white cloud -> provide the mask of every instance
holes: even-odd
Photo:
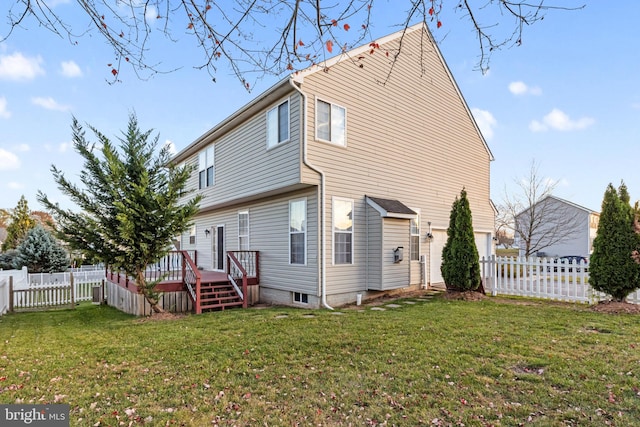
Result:
[[[61,4],[67,4],[71,2],[71,0],[50,0],[52,1],[48,2],[48,7],[50,7],[52,8]]]
[[[542,95],[542,90],[538,87],[530,87],[521,81],[516,81],[510,83],[508,87],[510,92],[515,95],[527,95],[525,94],[534,95]]]
[[[71,107],[59,104],[51,97],[46,98],[42,97],[35,97],[31,99],[31,100],[34,105],[37,105],[49,110],[58,111],[69,111]]]
[[[150,25],[152,25],[157,21],[158,13],[156,8],[152,6],[148,6],[145,13],[145,18],[146,22]]]
[[[20,190],[24,188],[25,188],[24,184],[16,182],[8,182],[7,184],[7,188],[14,190]]]
[[[170,155],[174,155],[177,154],[177,150],[175,145],[172,141],[168,140],[166,140],[164,144],[164,146],[169,146],[169,153]]]
[[[71,78],[76,77],[82,77],[83,73],[80,67],[73,61],[63,61],[61,64],[61,73],[63,76]]]
[[[583,117],[574,121],[564,112],[556,108],[555,107],[552,111],[543,117],[542,121],[534,120],[529,124],[529,129],[534,132],[540,132],[550,130],[566,131],[581,130],[591,126],[595,123],[595,119],[588,117]]]
[[[474,107],[471,111],[477,124],[486,140],[489,140],[493,138],[494,134],[494,129],[497,125],[497,121],[490,111],[482,110]]]
[[[11,117],[11,113],[7,108],[7,103],[6,98],[2,97],[0,97],[0,118],[4,118],[7,119]]]
[[[30,147],[28,144],[24,144],[24,143],[16,146],[15,149],[16,151],[25,152],[30,151]]]
[[[72,147],[73,144],[70,142],[62,142],[58,147],[58,151],[61,152],[65,152]]]
[[[640,102],[635,102],[631,104],[631,107],[634,109],[640,109]]]
[[[21,163],[18,157],[14,154],[4,149],[0,148],[0,171],[5,170],[14,170],[19,168]]]
[[[15,53],[11,55],[4,55],[0,56],[0,79],[13,80],[31,80],[35,78],[39,75],[43,75],[46,73],[40,65],[43,61],[40,56],[34,57],[26,57],[20,53]]]

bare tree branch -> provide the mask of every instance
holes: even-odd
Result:
[[[557,183],[539,177],[538,164],[532,161],[528,176],[517,182],[520,192],[510,195],[505,191],[504,203],[500,207],[496,225],[499,230],[509,229],[520,244],[525,256],[529,256],[548,248],[572,240],[579,232],[579,226],[580,218],[574,216],[569,206],[550,198]]]
[[[324,1],[316,0],[154,0],[74,0],[84,12],[87,20],[84,24],[62,14],[71,8],[57,8],[55,0],[9,0],[6,7],[7,30],[0,30],[0,42],[5,41],[19,29],[32,25],[41,26],[59,36],[68,38],[73,45],[90,32],[97,32],[112,48],[114,55],[111,61],[111,83],[119,80],[123,65],[130,65],[138,77],[144,79],[158,73],[172,72],[184,65],[168,65],[156,58],[164,58],[158,51],[156,40],[161,39],[174,43],[194,42],[201,49],[203,61],[194,68],[206,70],[214,80],[221,60],[249,90],[251,86],[250,79],[258,79],[267,74],[280,75],[287,71],[304,69],[338,53],[347,51],[371,37],[372,11],[377,7],[375,0]],[[392,6],[406,9],[406,18],[396,25],[402,29],[423,21],[434,33],[452,17],[447,13],[461,13],[476,34],[479,52],[477,67],[484,72],[488,69],[492,53],[503,47],[521,44],[526,27],[544,19],[546,11],[582,9],[584,5],[573,7],[546,4],[544,0],[486,0],[482,5],[466,0],[397,0]],[[391,58],[394,62],[401,53],[401,45]],[[333,53],[333,45],[340,50]]]

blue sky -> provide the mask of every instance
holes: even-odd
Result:
[[[640,135],[640,25],[640,2],[613,2],[589,1],[582,11],[549,11],[544,20],[526,29],[522,45],[494,53],[488,74],[476,70],[479,51],[467,22],[451,14],[434,33],[443,54],[494,155],[491,171],[492,200],[499,205],[507,192],[516,192],[516,180],[527,177],[532,161],[538,163],[540,176],[557,183],[553,194],[598,211],[607,185],[625,180],[633,200],[640,199],[640,172],[638,151]],[[84,37],[77,46],[32,24],[16,30],[10,38],[0,44],[0,208],[13,208],[24,194],[31,209],[42,209],[35,197],[39,189],[66,207],[73,207],[58,191],[49,169],[53,163],[70,178],[79,174],[83,160],[71,149],[71,116],[96,127],[110,137],[117,137],[126,127],[129,113],[135,111],[142,129],[154,129],[161,139],[181,149],[278,80],[275,76],[257,80],[249,94],[226,67],[220,67],[214,84],[207,73],[192,68],[194,51],[185,47],[155,51],[188,65],[177,71],[140,81],[126,66],[121,71],[121,83],[108,84],[112,52],[97,35]],[[391,9],[401,2],[376,2],[372,33],[375,38],[394,32],[402,11]],[[55,0],[57,10],[79,7],[65,0]],[[579,6],[580,1],[555,2]]]

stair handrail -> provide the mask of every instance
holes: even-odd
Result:
[[[228,277],[230,281],[236,290],[242,300],[243,304],[243,308],[248,308],[248,302],[247,293],[248,289],[247,278],[247,272],[235,255],[231,252],[227,252],[228,257],[227,270]],[[236,280],[242,278],[242,290],[239,289]],[[240,274],[238,275],[233,275],[231,274],[236,271]]]
[[[186,250],[182,250],[182,273],[182,280],[185,285],[186,286],[195,306],[195,310],[196,314],[201,314],[202,311],[201,306],[201,283],[202,275]]]

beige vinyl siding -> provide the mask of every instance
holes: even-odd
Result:
[[[220,138],[202,146],[201,151],[214,142],[215,146],[215,184],[202,190],[198,190],[198,173],[197,168],[199,151],[190,156],[185,163],[196,166],[188,182],[188,188],[205,196],[200,206],[205,209],[209,206],[227,204],[231,201],[246,198],[300,184],[301,145],[300,98],[296,93],[289,97],[280,98],[268,107],[261,110],[240,126]],[[266,135],[266,111],[289,99],[290,125],[290,136],[289,141],[268,149]]]
[[[366,289],[382,289],[382,262],[383,264],[382,247],[383,242],[382,235],[382,219],[379,212],[367,204],[366,209],[367,222],[366,226],[367,240],[367,255],[366,278]]]
[[[311,190],[294,192],[274,198],[266,198],[254,202],[237,205],[201,215],[196,218],[198,226],[198,256],[199,264],[206,269],[211,269],[211,237],[205,238],[203,230],[207,227],[225,225],[225,243],[227,251],[238,250],[238,224],[237,215],[239,211],[249,211],[249,232],[250,250],[260,251],[260,287],[294,291],[317,295],[319,290],[318,271],[318,225],[317,192],[315,188]],[[307,202],[307,254],[306,265],[289,265],[289,201],[305,197]]]
[[[409,220],[405,219],[389,218],[383,218],[383,246],[382,244],[383,266],[382,290],[387,290],[405,287],[409,284],[410,274],[409,247]],[[403,260],[397,263],[394,262],[394,248],[403,247]]]
[[[429,220],[434,226],[447,227],[452,202],[464,186],[467,192],[473,216],[474,228],[482,230],[493,230],[494,212],[490,204],[489,185],[491,156],[479,135],[466,107],[436,52],[428,45],[422,52],[425,73],[421,75],[420,31],[415,31],[404,37],[403,51],[385,85],[377,83],[387,80],[391,60],[384,53],[387,48],[391,53],[398,42],[383,45],[371,55],[365,53],[361,68],[350,61],[342,61],[328,71],[306,75],[301,89],[308,95],[308,151],[310,162],[326,173],[327,211],[327,230],[331,227],[330,197],[336,196],[355,199],[355,257],[353,266],[331,266],[331,249],[327,253],[329,294],[358,290],[360,278],[365,275],[364,195],[398,200],[421,211],[421,221],[425,226]],[[342,147],[315,140],[315,102],[317,98],[346,107],[347,147]],[[328,249],[332,246],[328,232]]]
[[[410,265],[410,285],[417,285],[421,284],[422,276],[422,265],[419,260],[417,261],[409,261]],[[421,253],[425,254],[424,253],[424,249],[421,248]]]

